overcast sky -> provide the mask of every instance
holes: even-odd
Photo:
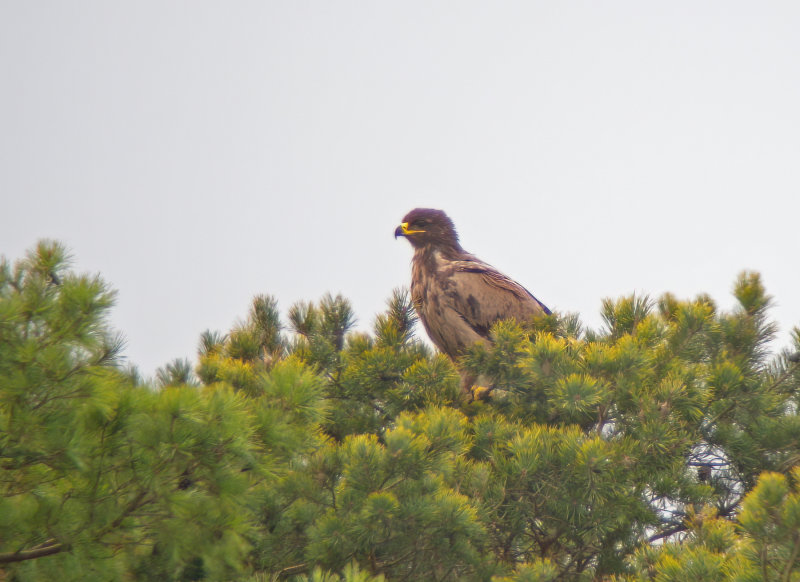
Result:
[[[0,1],[0,254],[16,260],[40,238],[56,238],[71,248],[78,271],[99,272],[119,293],[111,322],[128,337],[127,357],[146,374],[176,357],[195,357],[199,334],[205,329],[227,331],[259,292],[276,295],[283,313],[297,300],[318,300],[327,290],[352,299],[362,329],[370,326],[394,287],[409,284],[411,246],[391,236],[404,213],[416,206],[443,208],[455,220],[464,247],[514,277],[552,309],[579,312],[587,324],[597,328],[602,297],[670,291],[685,299],[707,291],[725,308],[732,307],[731,286],[741,269],[758,270],[774,299],[782,346],[800,319],[800,2],[679,1],[493,2],[257,1]]]

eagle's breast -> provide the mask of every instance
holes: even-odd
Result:
[[[456,270],[455,264],[438,250],[426,249],[416,249],[412,265],[411,297],[418,315],[429,336],[438,349],[454,359],[468,346],[482,339],[455,308],[455,295],[457,291],[452,277]],[[472,305],[473,309],[479,310],[478,305]]]

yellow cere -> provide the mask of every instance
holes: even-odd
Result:
[[[408,235],[409,234],[420,233],[425,231],[421,230],[409,230],[407,221],[403,223],[401,223],[401,227],[404,234]]]

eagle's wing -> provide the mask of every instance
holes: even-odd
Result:
[[[453,308],[468,325],[482,337],[488,337],[491,326],[499,320],[510,318],[525,321],[535,315],[550,314],[550,310],[521,285],[489,265],[473,258],[452,261],[451,266],[449,297]]]

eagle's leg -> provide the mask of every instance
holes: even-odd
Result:
[[[488,377],[481,375],[477,375],[463,371],[461,371],[461,389],[462,395],[467,403],[479,400],[489,400],[493,386]]]

